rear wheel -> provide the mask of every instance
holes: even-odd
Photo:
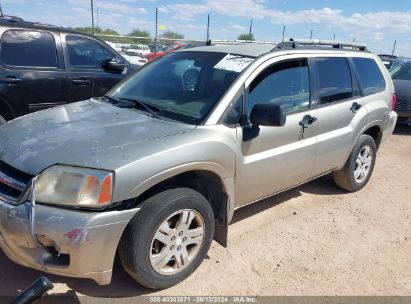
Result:
[[[193,190],[185,188],[178,188],[165,191],[150,198],[143,204],[141,209],[129,223],[123,235],[119,245],[119,256],[122,264],[127,273],[144,286],[155,289],[167,288],[181,282],[193,273],[203,261],[212,241],[214,230],[214,214],[209,202],[200,194]]]
[[[368,183],[374,168],[377,148],[374,139],[370,136],[365,134],[361,135],[357,143],[354,147],[344,167],[339,170],[334,172],[334,180],[338,186],[346,190],[353,192],[360,190]]]

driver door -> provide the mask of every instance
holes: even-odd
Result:
[[[70,87],[70,94],[69,101],[72,102],[88,99],[92,97],[99,97],[103,95],[124,77],[127,72],[127,68],[122,71],[111,71],[103,69],[102,62],[108,59],[115,58],[115,60],[122,61],[122,58],[117,58],[115,54],[108,49],[108,48],[98,41],[89,37],[71,34],[65,35],[66,47],[66,58],[68,58],[67,67],[67,71]]]
[[[246,97],[245,111],[248,119],[253,106],[258,103],[278,103],[285,109],[287,115],[285,125],[281,127],[260,126],[259,134],[253,139],[241,142],[236,162],[236,205],[239,206],[265,197],[310,179],[315,158],[316,140],[318,129],[318,110],[310,110],[310,77],[308,59],[292,59],[274,63],[267,63],[254,72],[246,83]],[[306,115],[314,119],[304,129],[300,124]],[[238,127],[238,132],[241,136],[245,129],[244,127]]]

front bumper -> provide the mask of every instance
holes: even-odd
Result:
[[[397,113],[393,111],[391,111],[389,115],[389,119],[388,119],[386,127],[384,131],[383,132],[381,143],[385,142],[386,139],[390,136],[391,136],[396,125],[398,117]]]
[[[134,209],[122,211],[92,212],[64,209],[52,206],[36,204],[36,213],[35,229],[37,241],[43,246],[38,247],[36,243],[31,237],[29,229],[30,225],[29,218],[31,204],[27,202],[18,206],[13,206],[0,200],[0,247],[11,260],[21,265],[59,275],[82,278],[89,278],[101,285],[110,284],[114,259],[118,243],[125,227],[139,209]]]

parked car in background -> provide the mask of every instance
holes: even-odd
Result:
[[[149,63],[150,62],[155,59],[174,52],[180,49],[182,49],[188,46],[188,45],[184,43],[180,43],[171,47],[164,51],[158,51],[154,52],[154,51],[144,55],[144,59],[145,57]]]
[[[407,61],[390,70],[390,74],[394,84],[396,95],[397,100],[396,101],[395,110],[398,115],[398,122],[402,123],[411,124],[411,61]]]
[[[378,55],[387,69],[389,70],[391,68],[393,61],[397,59],[397,56],[393,55],[383,54],[379,54],[381,55]]]
[[[358,44],[320,41],[320,48],[311,40],[291,43],[207,46],[177,51],[144,66],[101,98],[96,98],[36,113],[0,126],[0,245],[4,253],[16,263],[55,274],[92,279],[101,284],[110,284],[116,255],[127,273],[140,284],[155,289],[171,287],[190,276],[202,263],[214,238],[222,245],[227,246],[228,225],[237,209],[329,173],[333,173],[336,185],[352,193],[366,186],[373,172],[378,150],[394,129],[398,115],[393,111],[394,88],[389,73],[377,57]]]
[[[170,47],[163,44],[158,44],[156,45],[150,45],[150,52],[152,52],[157,51],[157,52],[161,51],[165,51]]]
[[[411,59],[410,58],[398,57],[398,58],[393,60],[391,65],[390,70],[391,70],[404,62],[411,61]]]
[[[128,62],[118,53],[101,40],[93,36],[68,29],[25,21],[19,18],[12,18],[0,18],[0,33],[1,37],[0,60],[0,121],[4,122],[22,115],[48,108],[94,97],[101,96],[117,83],[137,68]]]
[[[120,52],[123,53],[132,45],[130,44],[126,44],[122,43],[120,46]]]
[[[140,55],[138,56],[143,56],[150,53],[150,49],[148,45],[138,44],[134,45],[132,45],[128,48],[123,51],[125,55],[134,56]]]
[[[122,54],[123,57],[129,62],[137,67],[141,67],[142,66],[148,62],[148,60],[141,55],[135,55],[131,56],[126,54]]]
[[[115,51],[120,52],[122,51],[121,47],[121,43],[116,43],[108,41],[104,41],[105,43],[115,50]]]

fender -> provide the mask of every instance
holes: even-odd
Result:
[[[168,169],[156,174],[137,185],[131,192],[128,196],[131,197],[137,197],[150,188],[163,181],[167,179],[175,176],[182,173],[199,170],[204,171],[209,171],[217,175],[220,179],[222,183],[223,187],[223,192],[227,194],[227,190],[230,189],[224,181],[226,179],[231,177],[223,166],[213,162],[194,162],[181,165],[179,165]]]
[[[228,223],[232,220],[234,211],[234,176],[231,176],[223,166],[213,162],[193,162],[174,167],[166,170],[154,175],[148,179],[147,179],[135,187],[129,195],[131,197],[137,197],[152,187],[170,178],[186,172],[195,171],[208,171],[216,174],[219,178],[223,188],[222,191],[224,194],[224,200],[220,208],[220,212],[217,216],[215,228],[214,239],[224,247],[227,247],[228,241]]]

